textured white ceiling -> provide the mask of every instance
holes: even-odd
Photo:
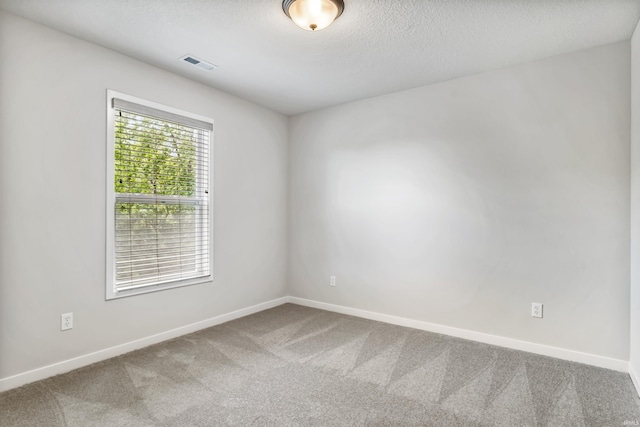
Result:
[[[345,12],[333,25],[322,31],[314,33],[299,29],[282,13],[281,0],[0,0],[0,8],[76,36],[140,59],[149,63],[286,114],[293,114],[409,88],[586,48],[629,39],[640,16],[640,0],[345,0]],[[176,59],[188,53],[218,65],[219,69],[208,73]]]

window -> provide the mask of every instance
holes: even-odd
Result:
[[[209,119],[108,90],[107,184],[107,299],[115,298],[208,281],[212,278],[210,178],[209,169],[211,137],[214,123]]]

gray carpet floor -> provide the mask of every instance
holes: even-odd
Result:
[[[93,365],[0,394],[0,426],[248,426],[442,426],[619,426],[640,424],[640,401],[627,374],[411,329],[299,306],[288,304],[159,344]]]

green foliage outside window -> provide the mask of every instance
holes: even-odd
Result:
[[[121,112],[115,123],[115,193],[150,194],[168,196],[195,196],[196,188],[196,177],[197,155],[196,149],[197,131],[187,127],[125,112]]]

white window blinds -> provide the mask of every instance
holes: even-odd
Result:
[[[113,294],[152,286],[177,285],[189,280],[211,276],[210,237],[209,162],[210,134],[214,128],[211,123],[118,98],[113,98],[113,222]]]

